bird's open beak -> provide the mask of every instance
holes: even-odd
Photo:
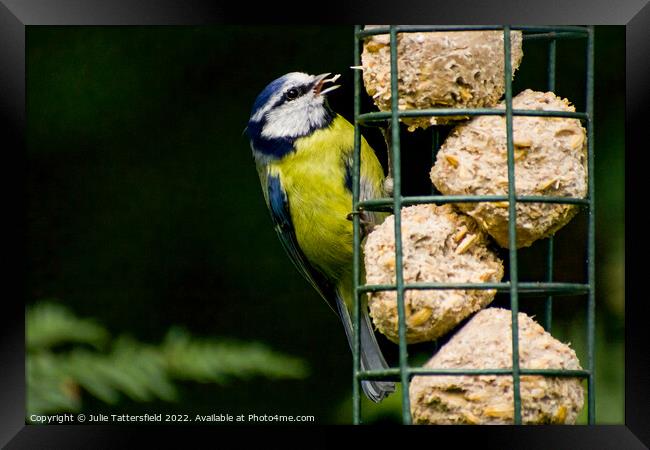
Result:
[[[340,87],[340,85],[334,85],[330,86],[325,89],[322,89],[326,83],[333,83],[340,78],[340,74],[336,74],[330,78],[326,78],[332,74],[329,73],[325,73],[317,76],[314,83],[313,91],[315,95],[324,95]]]

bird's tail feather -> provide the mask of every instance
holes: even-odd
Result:
[[[389,368],[383,356],[375,337],[369,315],[367,309],[364,304],[361,311],[362,317],[360,331],[360,364],[362,370],[379,370]],[[391,393],[395,391],[395,384],[392,382],[369,380],[364,380],[361,385],[364,392],[368,398],[374,402],[380,402]],[[353,332],[352,323],[348,309],[344,301],[337,291],[337,304],[340,316],[343,323],[347,338],[351,349],[353,349]]]

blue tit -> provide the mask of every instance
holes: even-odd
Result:
[[[265,199],[278,235],[291,260],[300,272],[340,317],[351,348],[353,339],[351,315],[353,296],[352,276],[353,264],[353,225],[349,218],[352,207],[352,165],[354,138],[354,127],[329,107],[325,95],[340,86],[331,84],[338,79],[339,75],[328,78],[331,74],[311,75],[294,71],[271,82],[259,95],[254,103],[248,124],[247,131]],[[374,152],[363,137],[361,147],[360,200],[380,197],[383,192],[384,172]],[[364,298],[360,333],[360,362],[363,370],[384,369],[388,367],[376,340],[368,314],[367,302]],[[381,381],[362,381],[362,388],[369,399],[378,402],[395,390],[394,383]],[[376,214],[366,214],[365,221],[377,221]]]

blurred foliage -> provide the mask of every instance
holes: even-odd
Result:
[[[105,328],[93,321],[77,317],[62,305],[49,302],[42,302],[28,308],[26,318],[26,340],[27,347],[26,366],[28,391],[27,402],[28,415],[69,411],[76,412],[82,409],[82,391],[108,404],[116,404],[123,395],[136,402],[148,402],[158,399],[170,402],[178,400],[178,393],[173,380],[183,380],[205,383],[228,384],[233,378],[244,379],[263,377],[271,379],[298,379],[307,377],[307,368],[303,361],[274,352],[264,345],[211,339],[198,339],[179,328],[171,328],[160,345],[145,344],[128,337],[121,336],[113,340]]]

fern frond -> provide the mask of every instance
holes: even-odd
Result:
[[[193,338],[185,331],[179,328],[171,328],[162,345],[162,353],[164,357],[169,371],[175,378],[223,384],[233,377],[245,379],[255,376],[262,376],[272,379],[279,379],[283,378],[298,379],[305,378],[308,373],[307,368],[302,360],[280,354],[259,343],[248,343],[219,341],[212,339],[199,339]]]
[[[69,343],[77,343],[88,344],[100,349],[108,342],[110,336],[106,329],[92,320],[78,318],[62,305],[47,301],[29,307],[26,312],[26,343],[28,351],[35,351],[49,349],[57,345]]]
[[[26,363],[28,392],[27,399],[27,415],[60,412],[76,412],[82,408],[82,393],[87,393],[108,404],[116,404],[124,396],[136,402],[145,402],[155,400],[178,401],[178,393],[172,381],[181,380],[223,385],[234,379],[247,379],[257,375],[272,379],[289,379],[304,378],[307,374],[307,368],[303,361],[274,351],[261,344],[218,340],[213,338],[196,338],[180,328],[171,328],[161,345],[146,344],[127,337],[119,337],[111,342],[107,331],[93,321],[78,318],[61,305],[43,303],[27,310],[28,351]],[[51,352],[51,348],[61,343],[90,344],[105,351],[97,351],[78,345],[67,351]]]

